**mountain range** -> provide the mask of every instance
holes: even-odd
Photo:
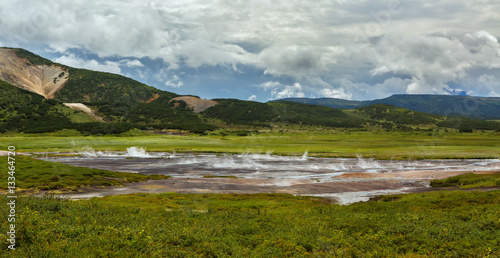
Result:
[[[373,100],[363,101],[348,100],[332,98],[291,98],[276,100],[279,101],[289,101],[306,104],[321,105],[334,108],[347,109],[352,109],[377,104],[386,104],[415,111],[447,116],[463,116],[471,118],[484,119],[500,119],[500,98],[494,97],[481,97],[465,96],[443,95],[433,95],[427,94],[423,95],[411,94],[397,94],[386,98]]]
[[[0,132],[25,132],[29,133],[52,132],[67,129],[76,130],[84,134],[116,134],[135,129],[153,131],[168,129],[186,130],[197,133],[204,133],[221,128],[232,130],[254,130],[292,127],[306,130],[311,127],[374,129],[393,130],[416,130],[438,128],[453,128],[461,131],[484,130],[500,130],[500,123],[475,118],[496,119],[500,113],[500,98],[479,98],[456,96],[418,95],[396,95],[382,100],[366,101],[354,101],[334,99],[288,99],[264,103],[231,99],[221,99],[207,100],[194,96],[180,96],[176,93],[161,90],[120,75],[75,68],[53,62],[23,49],[0,48]],[[454,115],[466,115],[473,118],[459,117]]]

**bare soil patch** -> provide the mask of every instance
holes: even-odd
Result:
[[[87,114],[91,116],[96,120],[102,122],[104,122],[104,119],[96,114],[96,112],[90,108],[85,105],[81,103],[64,103],[64,105],[70,108],[75,110],[82,111]]]
[[[12,84],[18,87],[41,95],[48,99],[53,98],[55,93],[62,88],[69,77],[68,71],[59,66],[35,65],[30,64],[16,55],[13,50],[7,49],[0,49],[0,79]]]
[[[192,108],[195,113],[199,113],[205,111],[205,110],[218,104],[217,102],[212,100],[202,99],[196,97],[188,96],[180,96],[182,97],[177,97],[171,100],[182,101],[186,103],[188,108]]]

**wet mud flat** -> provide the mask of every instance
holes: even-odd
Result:
[[[122,187],[88,188],[68,196],[75,199],[96,197],[108,195],[135,193],[156,193],[167,192],[190,193],[283,193],[324,197],[345,204],[367,200],[375,195],[423,191],[427,191],[429,180],[445,178],[466,173],[498,173],[500,169],[500,160],[430,160],[408,161],[375,160],[359,158],[355,159],[311,158],[306,155],[296,157],[286,157],[267,154],[246,154],[238,155],[147,153],[139,148],[125,153],[93,153],[72,157],[67,156],[44,158],[44,160],[64,163],[68,165],[145,174],[165,174],[173,177],[165,180],[131,183]]]

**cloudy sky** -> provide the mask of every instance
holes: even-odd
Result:
[[[21,47],[57,62],[71,66],[121,74],[164,90],[210,98],[234,98],[261,101],[290,97],[330,97],[360,100],[381,98],[396,94],[452,94],[500,97],[500,0],[317,0],[313,1],[279,0],[170,0],[166,1],[124,0],[91,1],[87,0],[0,0],[0,46]]]

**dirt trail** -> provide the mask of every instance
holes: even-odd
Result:
[[[62,88],[69,77],[68,71],[64,70],[63,67],[42,65],[31,65],[16,55],[13,50],[7,49],[0,49],[0,79],[21,88],[41,95],[48,99],[53,98],[55,93]]]

